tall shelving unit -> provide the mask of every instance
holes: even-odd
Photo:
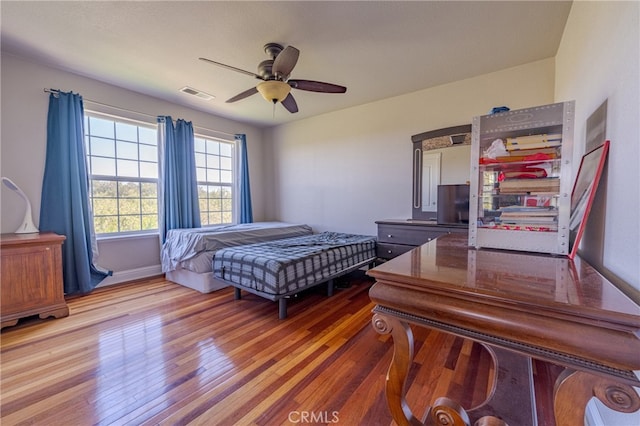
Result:
[[[573,151],[574,101],[569,101],[495,114],[473,117],[472,126],[469,237],[470,246],[566,255],[569,251],[569,226],[572,183],[571,178],[571,167]],[[506,151],[496,150],[502,144]]]

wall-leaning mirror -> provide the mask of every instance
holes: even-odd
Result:
[[[412,219],[421,220],[436,221],[438,216],[438,185],[468,184],[470,174],[471,124],[440,129],[426,132],[412,136],[413,150],[412,160],[413,176],[412,209]]]
[[[584,155],[582,158],[572,193],[571,200],[571,212],[569,228],[570,228],[569,240],[570,246],[569,258],[573,259],[577,252],[591,206],[597,189],[608,152],[609,146],[609,141],[605,141],[604,143]]]

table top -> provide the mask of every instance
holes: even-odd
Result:
[[[640,307],[580,257],[571,260],[565,257],[499,250],[469,248],[466,236],[451,234],[436,239],[377,267],[367,272],[377,280],[370,292],[371,299],[380,306],[411,315],[511,341],[534,348],[552,351],[622,369],[640,370]]]
[[[36,233],[23,233],[19,234],[13,233],[6,233],[0,234],[0,246],[15,246],[38,245],[56,243],[61,243],[67,238],[63,235],[59,235],[52,232],[38,232]]]

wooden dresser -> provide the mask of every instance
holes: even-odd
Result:
[[[378,258],[388,260],[396,257],[436,238],[445,235],[455,233],[468,234],[468,226],[443,225],[439,225],[433,221],[409,220],[381,220],[376,222],[378,230],[377,253]]]
[[[61,247],[66,237],[52,233],[35,233],[33,234],[2,234],[0,240],[1,267],[0,271],[1,295],[0,307],[1,323],[0,328],[15,325],[20,318],[36,315],[43,319],[52,316],[56,318],[67,316],[69,311],[64,298]]]

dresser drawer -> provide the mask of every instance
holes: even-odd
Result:
[[[415,246],[407,245],[394,244],[384,243],[378,243],[376,247],[376,253],[378,258],[385,259],[391,259],[402,254],[407,252],[415,248]]]
[[[437,229],[436,227],[428,228],[406,225],[392,225],[378,224],[378,243],[403,244],[414,246],[418,246],[448,233],[448,231],[444,229]]]

